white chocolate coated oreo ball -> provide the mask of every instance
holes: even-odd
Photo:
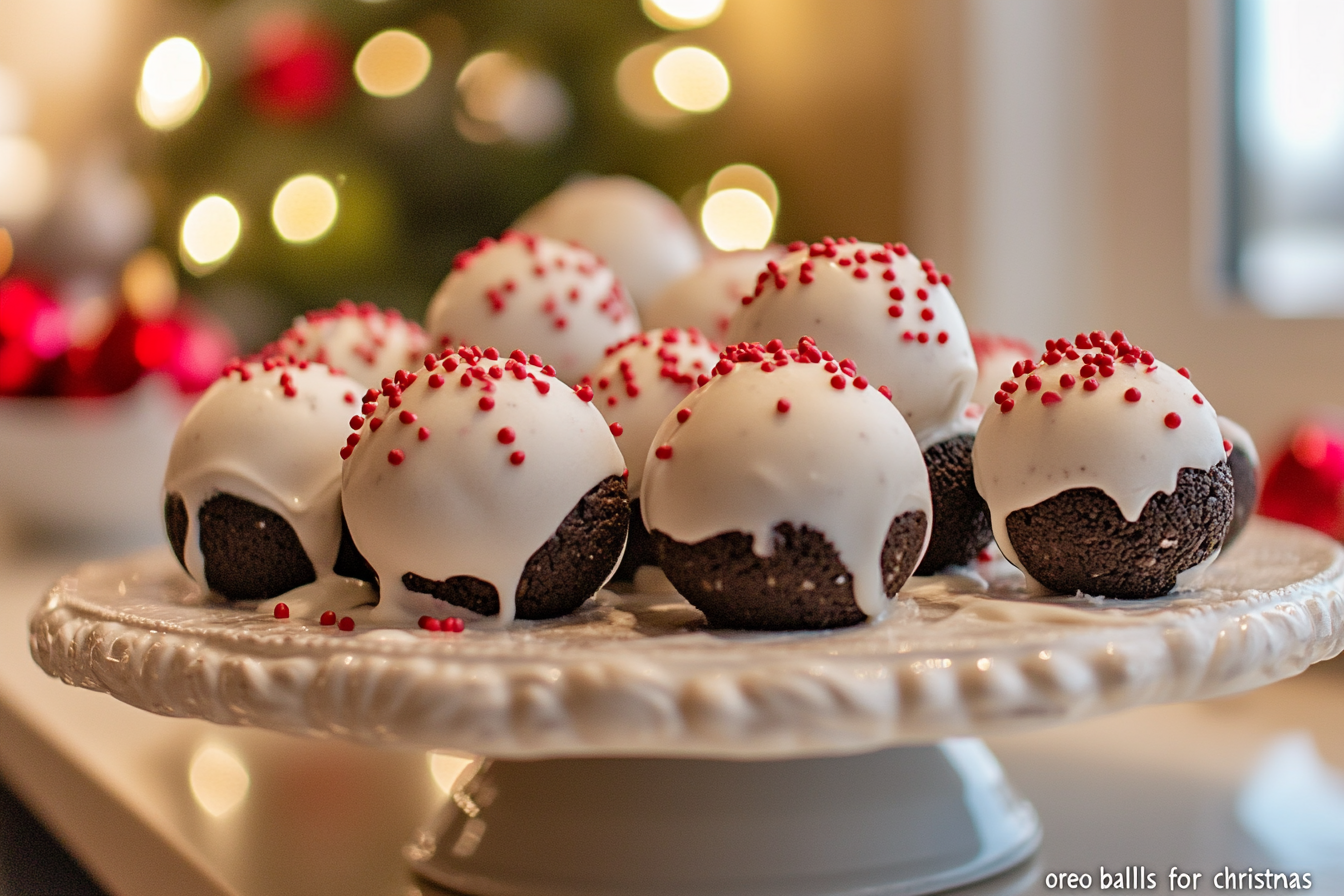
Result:
[[[584,496],[609,477],[621,477],[625,462],[600,413],[555,376],[537,357],[466,348],[427,359],[426,366],[413,373],[402,371],[385,386],[346,453],[342,490],[351,538],[380,578],[380,600],[372,615],[376,621],[409,623],[422,615],[442,616],[445,602],[427,592],[409,590],[407,574],[435,582],[463,576],[486,583],[497,591],[498,620],[505,623],[515,619],[517,591],[530,557],[545,544]],[[608,571],[615,568],[625,536],[623,528]]]
[[[1012,512],[1029,508],[1070,489],[1097,488],[1112,499],[1126,522],[1136,523],[1150,499],[1158,493],[1175,493],[1181,469],[1207,471],[1227,459],[1216,413],[1183,370],[1176,371],[1126,340],[1118,330],[1109,337],[1099,331],[1070,340],[1051,340],[1040,360],[1026,359],[1013,367],[1013,376],[1002,383],[978,430],[973,456],[976,487],[989,506],[995,539],[1007,559],[1022,569],[1005,522]]]
[[[338,303],[334,308],[311,311],[293,321],[293,325],[259,353],[261,357],[278,356],[320,362],[343,372],[367,387],[377,386],[383,378],[402,368],[418,365],[428,346],[427,336],[417,323],[407,320],[397,311],[380,309],[370,303],[358,305],[347,300]]]
[[[182,423],[174,439],[164,481],[165,496],[179,495],[186,507],[188,523],[182,559],[189,574],[199,582],[207,582],[206,563],[200,546],[199,510],[206,501],[219,494],[234,495],[277,514],[291,526],[319,577],[331,573],[337,558],[341,538],[340,447],[350,430],[351,415],[358,415],[361,384],[316,362],[291,363],[273,359],[260,362],[234,363],[203,394]]]
[[[710,374],[719,359],[719,349],[695,330],[668,328],[646,332],[611,347],[605,360],[582,380],[593,390],[593,402],[611,426],[626,461],[630,494],[637,496],[641,485],[646,458],[655,434],[665,417],[699,385],[699,379]]]
[[[548,358],[564,382],[573,383],[602,359],[606,347],[640,332],[639,319],[615,273],[587,249],[510,230],[498,240],[484,239],[477,247],[457,255],[452,270],[435,295],[427,311],[427,328],[439,348],[463,345],[510,345]]]
[[[792,243],[789,254],[761,271],[755,292],[745,297],[729,328],[729,340],[764,342],[776,338],[792,344],[805,335],[838,357],[850,357],[875,384],[884,384],[924,449],[962,430],[961,414],[976,382],[976,363],[965,322],[948,288],[951,279],[928,261],[921,262],[903,245],[828,239],[809,245]]]
[[[641,310],[670,282],[694,270],[702,260],[701,242],[676,203],[651,185],[626,175],[583,178],[566,183],[521,216],[512,229],[579,244],[592,251],[614,269]]]
[[[769,555],[777,525],[786,523],[823,532],[852,577],[853,600],[868,618],[879,616],[892,604],[885,590],[882,552],[892,520],[911,511],[923,512],[926,524],[920,555],[927,545],[932,500],[922,453],[908,425],[883,394],[847,362],[843,366],[805,339],[796,352],[785,351],[777,340],[766,346],[737,346],[726,349],[713,377],[685,399],[659,428],[648,456],[641,493],[643,519],[648,529],[689,545],[727,532],[750,534],[756,555]]]
[[[666,286],[653,300],[641,308],[641,319],[647,328],[683,327],[694,328],[720,342],[726,341],[731,318],[741,306],[741,298],[754,290],[759,272],[765,269],[766,262],[784,255],[781,247],[772,249],[719,252],[708,255],[700,267]]]

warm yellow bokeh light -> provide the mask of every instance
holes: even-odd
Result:
[[[159,130],[170,130],[179,126],[192,117],[204,99],[208,84],[208,69],[201,54],[192,42],[182,37],[174,37],[161,42],[148,54],[143,68],[136,100],[137,110],[147,125]]]
[[[701,47],[683,46],[669,51],[660,58],[654,67],[653,76],[659,93],[672,105],[689,112],[705,113],[718,108],[728,97],[730,90],[729,74],[723,63],[713,54]]]
[[[239,212],[230,201],[219,195],[209,195],[197,201],[185,215],[181,231],[181,247],[184,264],[197,271],[218,265],[225,261],[236,247],[241,235],[242,222]]]
[[[233,753],[217,746],[205,746],[196,752],[189,764],[189,785],[193,796],[199,806],[212,816],[218,817],[237,807],[246,798],[250,785],[250,777],[245,766]]]
[[[706,192],[711,195],[726,189],[735,188],[745,189],[755,193],[763,199],[774,216],[778,217],[779,196],[778,189],[772,178],[763,170],[755,166],[743,163],[726,166],[715,174],[708,183]]]
[[[21,223],[37,219],[46,212],[52,199],[52,173],[47,154],[39,144],[26,136],[0,136],[0,222]]]
[[[335,188],[328,180],[316,174],[304,174],[292,178],[280,187],[275,196],[271,213],[274,226],[284,240],[294,243],[310,243],[324,236],[335,223],[339,208],[339,202]]]
[[[423,82],[430,70],[432,59],[430,48],[419,36],[401,29],[389,29],[376,34],[365,43],[357,55],[354,64],[355,77],[361,88],[371,95],[382,98],[398,97],[411,92]]]
[[[177,300],[178,286],[171,262],[163,252],[156,248],[147,248],[134,255],[123,269],[121,280],[122,293],[128,307],[139,318],[152,320],[165,318],[172,310]]]
[[[462,774],[475,760],[471,758],[436,751],[428,753],[428,763],[431,775],[435,783],[442,792],[448,795],[453,794],[454,786]]]
[[[723,251],[764,248],[770,242],[774,226],[774,216],[763,198],[750,190],[739,188],[731,188],[710,194],[701,209],[701,222],[705,235],[714,246]]]
[[[653,75],[654,67],[668,48],[660,42],[642,46],[630,52],[618,65],[615,76],[617,94],[626,112],[637,121],[647,126],[659,128],[670,126],[687,119],[688,113],[672,105],[660,94]]]
[[[665,28],[679,30],[702,27],[711,23],[722,13],[725,0],[642,0],[642,8],[650,20]]]

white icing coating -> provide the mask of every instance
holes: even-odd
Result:
[[[694,330],[667,329],[649,331],[611,348],[607,358],[583,379],[594,389],[594,404],[610,424],[618,424],[622,433],[616,438],[628,469],[628,488],[632,496],[638,496],[648,452],[656,431],[667,415],[695,388],[700,375],[708,375],[718,361],[718,348]]]
[[[970,400],[984,407],[993,406],[993,394],[1000,389],[1000,383],[1011,376],[1013,364],[1035,353],[1035,347],[1020,340],[987,334],[972,332],[971,337],[976,357],[978,371],[976,384]]]
[[[650,303],[640,309],[641,318],[646,328],[685,327],[698,329],[714,340],[725,343],[732,315],[741,307],[741,298],[755,289],[757,275],[769,261],[783,256],[782,246],[758,251],[749,250],[709,253],[699,268],[667,285]]]
[[[359,381],[364,387],[377,387],[383,379],[399,369],[418,366],[428,347],[428,338],[419,325],[407,320],[394,310],[381,310],[370,303],[359,305],[344,299],[333,308],[313,311],[295,319],[291,328],[260,353],[261,357],[272,356],[291,357],[324,363]]]
[[[1232,444],[1233,448],[1240,448],[1250,461],[1253,469],[1259,470],[1260,464],[1260,459],[1255,445],[1248,431],[1231,419],[1220,415],[1218,419],[1219,428],[1224,439]]]
[[[805,335],[839,358],[851,358],[875,383],[888,386],[893,400],[918,438],[954,420],[967,403],[976,380],[976,363],[967,328],[943,276],[928,261],[922,263],[902,245],[828,240],[795,249],[762,274],[755,296],[747,296],[730,324],[729,341],[766,341],[777,338],[790,345]]]
[[[181,494],[189,513],[185,553],[187,570],[199,582],[205,583],[204,561],[199,544],[198,510],[205,501],[217,493],[229,493],[276,512],[292,526],[319,577],[330,576],[338,553],[341,531],[340,470],[339,449],[349,430],[351,417],[359,412],[360,384],[316,362],[289,363],[273,360],[232,365],[196,402],[175,435],[165,476],[164,494]]]
[[[891,520],[909,511],[922,510],[931,529],[932,513],[927,472],[919,446],[904,419],[876,388],[808,347],[819,363],[789,360],[784,352],[766,352],[762,364],[732,348],[723,353],[739,360],[721,362],[711,380],[687,397],[659,428],[648,456],[641,493],[642,514],[647,527],[684,543],[695,543],[730,531],[750,533],[756,554],[767,557],[773,548],[774,528],[784,521],[823,532],[852,576],[855,601],[869,618],[881,616],[891,605],[883,586],[881,554]],[[683,422],[678,415],[683,409],[690,412]]]
[[[600,413],[541,365],[487,351],[482,355],[467,349],[443,353],[432,368],[398,374],[396,383],[384,389],[347,458],[342,475],[342,494],[352,539],[379,576],[381,595],[371,618],[378,623],[406,622],[425,614],[441,616],[447,605],[434,597],[406,590],[401,577],[408,572],[436,581],[465,574],[493,584],[499,593],[501,623],[513,621],[517,586],[529,557],[548,540],[581,498],[607,476],[621,475],[625,462]],[[472,615],[455,607],[453,614]]]
[[[435,295],[427,312],[427,327],[439,348],[465,345],[518,347],[548,358],[564,382],[573,383],[602,359],[606,347],[641,331],[638,318],[614,272],[588,250],[556,240],[509,231],[498,240],[487,239],[455,258],[453,269]]]
[[[1127,354],[1128,343],[1107,341],[1098,332],[1091,337],[1102,345],[1056,351],[1065,340],[1053,341],[1039,363],[1028,359],[1018,376],[1011,377],[1013,392],[1001,391],[980,425],[973,453],[975,484],[989,507],[995,539],[1008,561],[1022,568],[1006,530],[1006,517],[1069,489],[1097,487],[1114,500],[1126,521],[1136,522],[1152,495],[1174,492],[1181,468],[1208,470],[1226,458],[1215,412],[1187,377],[1135,347]],[[1111,360],[1109,377],[1103,347],[1128,360]]]
[[[694,270],[701,263],[702,251],[700,240],[676,203],[651,185],[627,176],[609,176],[578,179],[565,184],[522,215],[512,227],[521,231],[577,243],[593,251],[615,270],[641,310],[670,282]]]

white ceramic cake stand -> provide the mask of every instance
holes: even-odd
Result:
[[[1228,695],[1287,677],[1344,649],[1344,549],[1309,530],[1257,520],[1191,591],[1148,602],[1023,598],[1021,577],[1001,563],[976,576],[913,579],[892,619],[835,632],[756,634],[710,631],[676,593],[601,594],[571,618],[497,629],[475,624],[459,635],[358,627],[351,633],[219,603],[200,594],[165,550],[81,568],[55,585],[30,620],[32,655],[48,673],[154,712],[381,744],[416,744],[489,756],[460,785],[441,818],[406,850],[415,870],[431,880],[472,896],[720,896],[884,896],[925,893],[973,882],[1012,866],[1033,853],[1041,837],[1036,814],[1006,783],[997,762],[975,735],[1069,721],[1140,704]]]

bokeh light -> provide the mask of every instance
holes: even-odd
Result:
[[[664,128],[674,125],[688,118],[688,113],[672,105],[661,94],[654,80],[654,66],[668,49],[664,43],[652,43],[637,48],[625,56],[616,68],[615,81],[617,94],[625,111],[638,122],[649,127]]]
[[[30,109],[28,93],[20,79],[9,70],[0,65],[0,135],[22,133],[27,127]]]
[[[658,91],[671,105],[689,112],[703,113],[713,111],[723,104],[730,92],[730,83],[727,69],[715,55],[700,47],[682,46],[668,51],[655,64],[653,74]]]
[[[157,248],[146,248],[134,255],[123,268],[121,280],[121,290],[127,305],[138,318],[149,320],[155,320],[167,317],[175,306],[178,292],[178,286],[172,265],[167,255]]]
[[[365,43],[355,58],[354,67],[355,77],[361,88],[371,95],[382,98],[398,97],[411,92],[422,83],[430,71],[432,56],[428,45],[417,35],[401,29],[389,29],[376,34]]]
[[[51,198],[51,169],[45,151],[32,139],[22,136],[0,136],[0,223],[23,223],[40,217],[48,208]]]
[[[250,777],[246,768],[239,758],[230,751],[212,745],[203,747],[196,752],[189,764],[189,786],[194,799],[203,810],[215,817],[222,816],[239,805],[246,798],[250,785]]]
[[[529,66],[516,56],[505,51],[491,51],[475,56],[465,64],[458,76],[457,85],[463,108],[456,121],[459,132],[467,139],[479,143],[490,143],[507,138],[523,144],[535,144],[555,138],[568,128],[572,113],[569,95],[557,79],[549,73]]]
[[[773,236],[774,216],[764,199],[751,190],[733,187],[710,194],[701,209],[701,225],[706,236],[715,247],[724,251],[748,249],[756,250],[765,247]]]
[[[773,216],[778,217],[779,201],[778,189],[772,178],[760,168],[749,164],[742,163],[727,166],[715,173],[708,183],[706,193],[710,195],[723,190],[733,188],[745,189],[755,193],[765,201]]]
[[[137,111],[146,124],[158,130],[171,130],[182,125],[192,117],[204,99],[208,85],[208,69],[204,59],[194,44],[184,37],[172,37],[158,44],[148,55],[144,64],[136,99]]]
[[[709,24],[719,17],[723,9],[725,0],[642,0],[643,11],[650,20],[666,29],[681,30],[702,27]]]
[[[339,208],[339,202],[335,188],[327,179],[315,174],[303,174],[290,179],[280,187],[274,198],[271,213],[273,223],[281,238],[292,243],[308,243],[318,240],[328,232],[335,223]]]
[[[223,263],[235,249],[241,236],[242,222],[238,210],[230,201],[219,195],[209,195],[197,201],[185,215],[181,231],[181,256],[184,264],[195,274],[205,273]]]

